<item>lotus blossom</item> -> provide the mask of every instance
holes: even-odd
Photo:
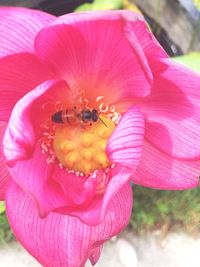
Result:
[[[104,242],[120,232],[128,224],[132,207],[132,192],[130,182],[154,188],[178,190],[197,187],[200,168],[200,107],[199,103],[200,91],[200,77],[195,73],[171,61],[150,32],[141,15],[127,11],[108,11],[90,12],[64,15],[58,18],[43,12],[20,8],[0,8],[0,110],[1,142],[0,199],[6,201],[7,216],[14,233],[23,246],[45,267],[83,267],[89,258],[93,265],[98,261]],[[97,117],[91,115],[94,110]]]

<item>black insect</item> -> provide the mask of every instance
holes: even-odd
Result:
[[[88,122],[95,122],[97,121],[99,117],[98,112],[96,109],[91,110],[89,109],[83,109],[81,112],[81,119],[82,121],[87,123]]]
[[[72,124],[74,125],[79,124],[83,125],[87,124],[92,125],[92,122],[97,122],[99,119],[107,128],[107,126],[104,122],[99,116],[99,114],[97,110],[95,109],[83,109],[79,112],[78,112],[76,107],[72,108],[74,109],[69,109],[61,110],[56,112],[52,115],[51,119],[54,123],[63,124]]]
[[[74,109],[67,109],[58,111],[53,114],[51,118],[54,123],[67,124],[90,123],[98,121],[98,119],[103,122],[99,117],[98,111],[95,109],[89,110],[91,109],[84,109],[79,112],[78,112],[76,107],[72,108]]]

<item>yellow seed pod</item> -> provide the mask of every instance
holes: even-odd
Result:
[[[83,127],[79,125],[73,125],[67,124],[59,126],[56,128],[53,147],[54,147],[54,152],[59,162],[66,168],[75,172],[80,172],[88,175],[94,171],[98,169],[103,169],[109,167],[111,163],[109,161],[105,151],[108,138],[112,133],[115,127],[114,122],[107,118],[103,117],[103,123],[99,120],[91,125],[87,125]]]

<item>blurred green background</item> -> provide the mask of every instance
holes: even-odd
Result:
[[[200,12],[200,0],[187,0],[173,1],[157,0],[153,1],[149,0],[135,0],[130,1],[126,0],[105,0],[83,1],[61,0],[55,1],[49,0],[27,1],[7,0],[9,1],[0,0],[0,5],[12,5],[30,7],[40,9],[56,15],[60,15],[75,10],[76,12],[88,10],[117,9],[128,9],[143,13],[153,32],[158,40],[170,56],[176,60],[192,68],[200,73]],[[195,235],[200,232],[200,197],[199,199],[200,188],[184,191],[160,191],[141,187],[134,185],[133,187],[134,203],[132,217],[129,226],[136,233],[141,234],[145,234],[150,231],[157,230],[161,230],[164,236],[169,231],[185,231],[192,235]],[[4,203],[0,201],[0,242],[7,242],[12,238],[12,234],[6,218]],[[167,25],[167,17],[174,13],[180,14],[176,22],[178,26],[174,27],[178,35],[183,36],[183,41],[177,42],[172,28]],[[185,34],[184,26],[189,29],[189,33]]]

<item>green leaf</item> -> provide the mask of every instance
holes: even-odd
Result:
[[[190,53],[186,55],[181,56],[173,58],[175,61],[180,63],[190,68],[195,71],[200,73],[200,52],[193,52],[191,53]]]
[[[91,3],[87,3],[80,5],[77,9],[76,7],[75,12],[87,11],[92,10],[104,10],[121,9],[123,6],[123,1],[121,0],[95,0],[94,2],[90,4]]]
[[[156,205],[159,212],[167,214],[170,210],[167,204],[163,202],[157,202]]]
[[[5,207],[4,202],[0,201],[0,214],[5,212]]]
[[[92,4],[88,3],[86,3],[81,5],[75,9],[75,12],[82,12],[90,10],[93,10],[93,8]]]

